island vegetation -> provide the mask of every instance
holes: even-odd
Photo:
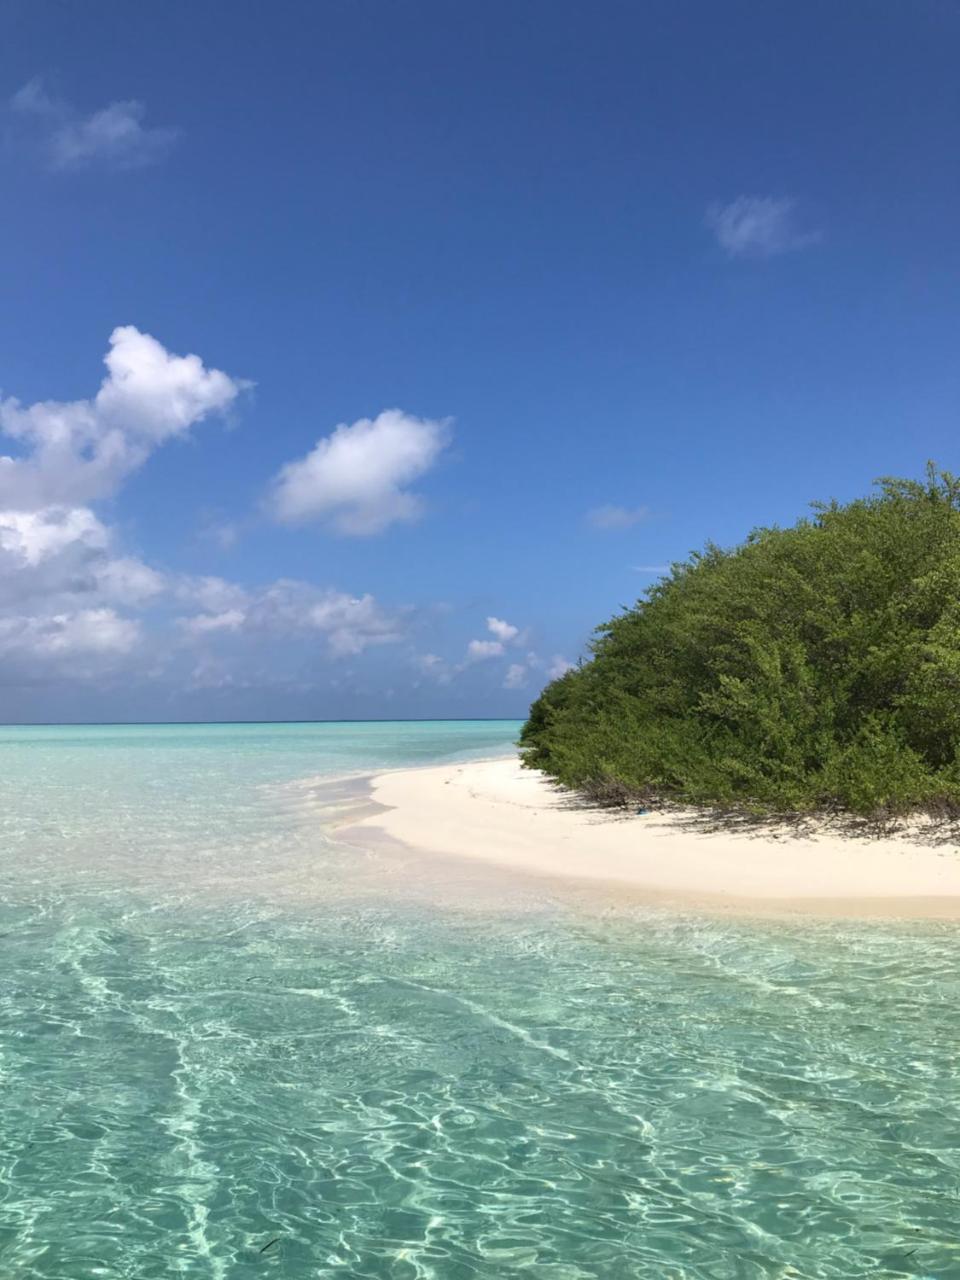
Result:
[[[640,601],[597,628],[587,660],[548,685],[532,707],[520,738],[524,763],[601,803],[674,802],[766,813],[829,811],[892,818],[920,810],[956,816],[960,802],[960,480],[930,464],[924,481],[884,479],[870,496],[845,504],[815,504],[811,515],[789,528],[760,528],[733,550],[710,545],[674,567]]]

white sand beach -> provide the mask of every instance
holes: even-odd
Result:
[[[602,887],[633,898],[742,911],[960,919],[960,848],[924,835],[875,838],[846,836],[824,828],[796,835],[787,827],[737,829],[708,821],[694,811],[638,815],[584,808],[538,773],[524,769],[512,758],[395,771],[376,776],[370,784],[377,811],[351,824],[356,836],[376,829],[414,849],[434,855],[476,860],[528,876],[550,877],[554,882]]]

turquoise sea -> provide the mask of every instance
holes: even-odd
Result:
[[[554,891],[418,859],[386,846],[339,843],[332,821],[350,802],[350,788],[322,781],[389,767],[501,753],[518,729],[505,722],[0,728],[0,1279],[11,1280],[334,1278],[587,1280],[788,1277],[960,1276],[960,932],[952,925],[757,922],[585,907]]]

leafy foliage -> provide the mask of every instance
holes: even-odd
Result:
[[[816,504],[812,516],[787,529],[759,529],[733,551],[711,546],[678,565],[641,600],[599,628],[591,645],[592,659],[550,684],[534,703],[520,739],[525,763],[601,800],[616,802],[639,797],[748,808],[758,812],[842,809],[858,814],[895,816],[920,808],[960,807],[960,480],[930,465],[925,482],[883,479],[874,495],[848,504]]]

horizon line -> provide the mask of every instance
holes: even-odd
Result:
[[[505,723],[525,718],[521,716],[499,717],[469,716],[453,717],[389,717],[310,719],[195,720],[96,721],[0,721],[0,728],[13,727],[150,727],[200,725],[343,724],[455,723],[467,721],[477,721],[489,723]]]

